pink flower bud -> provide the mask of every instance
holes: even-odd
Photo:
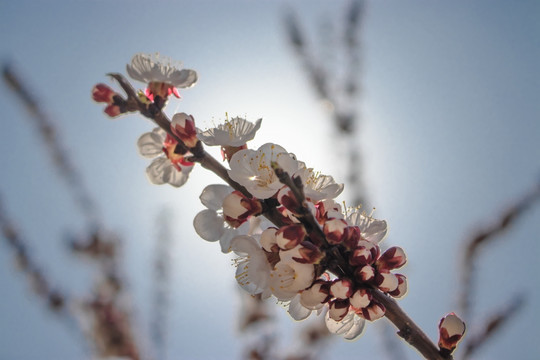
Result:
[[[298,202],[290,189],[290,188],[285,186],[278,192],[277,197],[278,202],[282,205],[288,210],[292,212],[293,214],[297,214],[298,210],[301,206],[299,202]]]
[[[335,298],[342,299],[346,299],[350,297],[353,293],[353,284],[351,280],[347,279],[339,279],[335,281],[334,281],[330,287],[330,292]]]
[[[388,292],[388,294],[395,298],[400,298],[406,295],[407,291],[407,280],[405,276],[401,274],[395,274],[398,280],[398,287],[393,291]]]
[[[371,293],[366,289],[361,288],[363,289],[360,289],[356,290],[350,299],[350,303],[356,312],[357,311],[363,308],[366,308],[371,303],[372,297]]]
[[[347,299],[336,299],[329,302],[329,317],[334,320],[337,321],[341,321],[347,314],[349,310],[349,300]]]
[[[289,250],[295,247],[299,244],[305,239],[306,235],[306,231],[302,224],[293,224],[281,227],[276,233],[276,241],[279,247],[284,250]]]
[[[235,228],[239,226],[248,219],[249,216],[254,215],[259,215],[262,211],[262,206],[257,199],[250,199],[246,197],[238,191],[234,191],[226,197],[223,202],[223,213],[228,224]]]
[[[349,250],[353,250],[354,249],[358,246],[358,242],[362,239],[361,235],[361,231],[359,227],[357,226],[348,226],[345,233],[344,244]]]
[[[321,279],[315,281],[313,285],[309,288],[301,292],[300,297],[300,303],[308,309],[313,310],[319,309],[322,305],[330,299],[329,290],[329,283]]]
[[[357,266],[369,264],[373,264],[379,255],[380,251],[379,246],[375,244],[365,240],[359,240],[357,246],[353,251],[349,257],[349,263],[354,266]]]
[[[383,253],[377,261],[377,267],[380,271],[381,269],[388,270],[397,269],[403,266],[406,262],[406,256],[402,248],[394,246],[388,249]]]
[[[120,108],[119,106],[112,104],[110,105],[109,105],[105,108],[104,112],[111,117],[115,117],[123,113]]]
[[[373,321],[374,321],[384,316],[386,310],[384,306],[384,305],[381,304],[373,300],[368,307],[364,308],[363,308],[359,311],[356,312],[358,315],[368,320]]]
[[[187,147],[191,148],[195,147],[198,141],[197,134],[197,130],[196,130],[193,116],[189,115],[185,113],[178,113],[173,116],[171,124],[171,131],[182,140]]]
[[[342,219],[333,219],[326,221],[323,228],[323,232],[325,233],[327,239],[330,244],[337,244],[341,243],[344,239],[345,230],[348,226],[347,222]]]
[[[100,84],[95,85],[92,90],[92,97],[94,101],[99,102],[103,102],[108,104],[112,104],[114,100],[113,99],[113,98],[117,93],[110,88],[109,86],[102,83],[98,83]]]
[[[372,266],[368,265],[366,265],[361,268],[357,268],[355,272],[356,277],[358,281],[365,282],[371,282],[375,277],[375,270]]]
[[[303,241],[300,245],[298,250],[301,258],[295,258],[293,259],[300,263],[314,264],[318,264],[325,256],[323,252],[316,246],[310,241]]]
[[[452,353],[456,347],[458,342],[461,340],[466,330],[466,326],[464,322],[454,313],[450,313],[441,319],[439,326],[439,340],[438,344],[442,352],[448,355]]]
[[[383,292],[388,292],[396,290],[398,288],[399,282],[398,278],[393,274],[385,270],[383,271],[379,271],[375,276],[374,281],[378,288]]]
[[[319,201],[316,205],[316,218],[320,224],[322,224],[329,219],[334,218],[338,218],[342,217],[341,208],[339,204],[334,201],[330,199],[324,199],[326,200]]]

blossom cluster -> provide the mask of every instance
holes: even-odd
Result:
[[[196,72],[160,62],[155,56],[136,54],[126,70],[133,79],[147,83],[147,89],[134,95],[133,89],[120,81],[128,96],[127,101],[104,84],[96,85],[92,93],[95,101],[107,103],[106,113],[113,117],[129,111],[138,111],[155,120],[159,127],[141,136],[137,142],[140,155],[153,159],[146,172],[149,180],[155,184],[169,184],[178,188],[185,184],[196,162],[204,163],[228,183],[208,185],[199,197],[206,209],[198,213],[194,219],[195,231],[206,241],[219,242],[223,253],[235,253],[236,279],[241,288],[251,294],[266,298],[273,297],[288,308],[288,313],[296,320],[306,319],[312,312],[323,314],[329,331],[353,340],[361,334],[366,320],[373,321],[385,315],[386,309],[377,294],[400,299],[407,291],[407,278],[402,274],[392,272],[406,264],[405,252],[399,247],[391,247],[382,252],[379,244],[387,234],[387,221],[376,219],[357,208],[344,208],[335,200],[345,188],[331,176],[318,173],[277,143],[267,143],[253,150],[247,146],[261,126],[261,118],[254,123],[239,117],[233,118],[212,129],[201,130],[196,127],[194,117],[180,112],[164,122],[158,119],[170,95],[179,96],[177,88],[192,87],[197,80]],[[446,331],[445,339],[451,337],[452,342],[443,341],[444,347],[453,350],[464,332],[446,330],[446,324],[462,322],[453,314],[441,326],[441,334]],[[204,150],[203,145],[220,147],[227,168],[217,162],[208,165],[208,155]]]
[[[343,185],[336,183],[332,177],[316,173],[277,144],[266,144],[255,150],[245,149],[237,152],[231,157],[229,175],[248,190],[254,197],[249,198],[227,186],[213,185],[206,187],[201,196],[201,201],[208,208],[197,215],[194,221],[195,229],[202,238],[211,241],[219,241],[224,252],[231,251],[238,255],[236,278],[242,288],[253,295],[260,294],[264,299],[273,296],[287,306],[289,314],[296,320],[306,319],[313,311],[319,313],[326,312],[325,318],[328,329],[349,339],[353,339],[360,335],[364,326],[364,320],[376,320],[385,314],[385,306],[373,299],[372,292],[375,288],[398,299],[406,293],[407,283],[404,275],[390,272],[406,264],[404,251],[398,247],[392,247],[381,254],[379,243],[387,234],[387,225],[385,221],[375,219],[356,209],[346,211],[333,199],[343,191]],[[304,204],[300,204],[289,187],[281,182],[273,169],[276,165],[300,183],[305,196]],[[274,204],[279,226],[261,219],[262,209],[270,203]],[[301,209],[307,209],[309,217],[315,220],[311,227]]]

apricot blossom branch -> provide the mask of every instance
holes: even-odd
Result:
[[[391,298],[401,298],[407,293],[407,279],[403,274],[393,273],[407,262],[405,252],[399,247],[391,247],[382,253],[378,244],[387,234],[387,221],[375,219],[358,208],[344,209],[334,199],[342,193],[344,186],[335,182],[332,176],[317,173],[278,144],[267,143],[255,150],[248,148],[247,142],[253,139],[261,124],[261,119],[255,123],[236,117],[213,129],[203,130],[196,128],[194,116],[179,112],[170,119],[162,112],[171,94],[179,97],[178,88],[192,87],[198,78],[195,71],[161,61],[159,57],[137,53],[126,67],[132,79],[147,83],[146,91],[136,91],[121,74],[111,74],[127,95],[127,99],[103,84],[96,85],[91,93],[95,101],[106,103],[105,113],[113,117],[129,112],[139,112],[156,123],[159,127],[141,136],[137,143],[140,155],[153,159],[146,172],[149,181],[158,185],[167,183],[177,188],[185,184],[192,169],[197,163],[218,175],[227,184],[210,184],[203,191],[199,199],[207,208],[196,215],[193,222],[196,232],[205,240],[220,243],[222,253],[236,253],[236,279],[240,287],[250,294],[264,299],[273,297],[285,305],[292,319],[304,320],[312,313],[323,314],[328,331],[350,340],[358,338],[362,334],[366,321],[374,321],[385,316],[398,327],[400,335],[428,359],[452,359],[452,353],[465,331],[465,324],[452,312],[439,322],[439,349]],[[206,152],[204,146],[220,146],[227,168]]]

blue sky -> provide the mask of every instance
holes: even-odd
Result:
[[[97,200],[108,227],[124,237],[124,269],[133,293],[132,302],[142,339],[148,332],[153,241],[157,214],[166,205],[174,212],[173,288],[169,324],[168,358],[209,359],[238,358],[244,344],[236,332],[238,301],[230,259],[219,252],[218,245],[198,240],[190,224],[194,215],[204,207],[197,200],[203,186],[219,180],[198,167],[187,185],[179,189],[150,185],[143,174],[148,162],[136,154],[135,140],[153,125],[134,114],[111,122],[89,98],[93,84],[107,81],[106,72],[123,72],[133,53],[159,51],[198,71],[200,80],[196,87],[182,92],[183,100],[169,103],[169,115],[179,110],[192,114],[200,127],[209,127],[229,114],[264,120],[253,147],[275,141],[312,167],[346,181],[336,139],[328,119],[285,40],[282,18],[285,8],[292,7],[312,37],[325,31],[320,20],[331,19],[338,30],[347,1],[260,1],[147,2],[113,1],[1,2],[0,7],[0,56],[25,77],[57,126],[63,143]],[[410,261],[403,271],[409,278],[410,292],[401,305],[433,339],[440,316],[456,309],[457,276],[463,241],[480,226],[487,226],[508,206],[535,186],[540,176],[540,84],[539,3],[535,1],[458,1],[453,2],[413,1],[368,1],[363,32],[362,100],[357,104],[363,116],[362,131],[357,140],[364,154],[364,177],[376,217],[387,219],[391,231],[386,243],[404,247]],[[27,238],[37,258],[52,279],[74,294],[83,294],[92,278],[91,267],[71,258],[63,246],[63,235],[85,231],[83,222],[24,110],[4,85],[0,87],[0,102],[3,112],[0,136],[1,196],[8,210]],[[492,313],[519,291],[527,291],[527,305],[475,359],[538,358],[540,285],[535,275],[538,271],[540,207],[536,206],[479,259],[475,320]],[[15,268],[7,246],[0,250],[0,278],[4,295],[0,307],[0,358],[19,359],[48,358],[85,359],[80,340],[38,303]],[[362,354],[380,359],[382,342],[376,323],[357,342],[334,341],[326,353],[332,360]],[[275,306],[286,349],[299,326]],[[415,352],[407,350],[408,357],[414,359]]]

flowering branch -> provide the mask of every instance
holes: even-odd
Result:
[[[443,357],[436,346],[426,335],[399,306],[396,302],[376,289],[372,289],[372,296],[383,305],[386,310],[385,315],[399,330],[398,335],[419,351],[425,358],[436,360],[452,359],[452,357]],[[277,163],[273,163],[272,166],[276,174],[282,183],[288,186],[294,196],[295,200],[297,215],[300,221],[318,233],[328,246],[329,245],[324,233],[310,212],[304,204],[306,200],[302,188],[302,184],[299,178],[292,179]],[[337,248],[333,248],[332,255],[337,259],[338,265],[334,269],[346,276],[352,276],[349,265],[341,255]]]
[[[94,100],[107,103],[105,111],[110,116],[136,111],[153,120],[159,127],[139,137],[138,144],[140,154],[153,160],[147,170],[148,179],[155,184],[169,184],[178,188],[185,183],[194,164],[198,163],[224,180],[228,185],[208,185],[199,198],[207,208],[194,218],[195,231],[206,241],[219,241],[223,252],[234,252],[238,255],[236,277],[238,284],[250,294],[264,299],[273,296],[288,306],[288,312],[295,320],[303,320],[313,312],[324,313],[327,330],[348,339],[355,339],[362,333],[366,320],[374,321],[386,315],[400,330],[399,334],[428,359],[452,359],[451,355],[465,331],[465,324],[453,313],[443,318],[439,325],[439,350],[390,297],[401,298],[407,291],[406,276],[392,272],[407,263],[403,249],[394,246],[382,253],[378,244],[387,234],[386,221],[374,219],[358,209],[343,209],[334,199],[343,191],[343,185],[336,183],[332,177],[315,172],[278,144],[267,143],[255,150],[249,149],[246,143],[254,137],[261,120],[254,124],[240,118],[235,118],[216,128],[204,131],[196,128],[193,116],[178,112],[170,120],[162,111],[172,93],[179,97],[177,88],[186,88],[195,84],[197,76],[193,70],[181,69],[144,54],[136,54],[126,69],[131,77],[148,84],[146,91],[137,93],[121,74],[110,74],[126,92],[127,100],[102,83],[95,86],[92,93]],[[230,168],[226,168],[204,150],[203,143],[209,146],[219,146]]]

